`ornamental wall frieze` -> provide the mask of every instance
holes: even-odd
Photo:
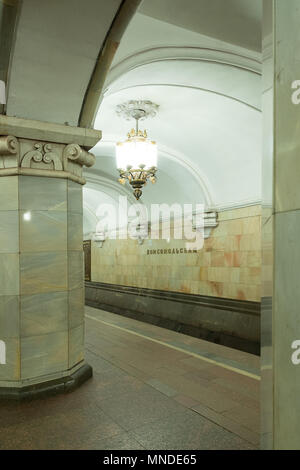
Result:
[[[59,156],[54,150],[51,144],[49,143],[44,144],[40,142],[37,142],[33,145],[35,149],[27,151],[22,158],[21,163],[21,167],[26,168],[30,168],[33,162],[42,164],[42,168],[46,165],[51,165],[54,170],[61,171],[63,169],[61,160],[60,160]]]
[[[82,175],[82,166],[91,167],[95,161],[95,156],[77,144],[65,144],[46,142],[45,141],[17,138],[13,136],[0,136],[0,176],[16,174],[21,174],[54,177],[68,178],[85,185],[85,181]]]

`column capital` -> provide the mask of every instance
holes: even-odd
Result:
[[[51,123],[4,116],[0,116],[0,176],[5,176],[21,174],[25,175],[66,178],[85,185],[85,180],[82,176],[82,166],[91,167],[95,161],[95,156],[88,151],[101,139],[101,131]]]

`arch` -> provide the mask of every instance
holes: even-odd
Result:
[[[245,101],[229,95],[213,90],[196,86],[182,84],[176,83],[143,83],[143,84],[127,86],[119,89],[110,93],[107,93],[106,96],[107,97],[120,92],[126,90],[133,88],[152,87],[174,87],[181,88],[190,89],[198,91],[202,91],[213,94],[235,101],[240,104],[247,106],[252,109],[256,111],[261,113],[261,109],[256,106],[250,104]]]
[[[131,192],[125,187],[121,185],[111,177],[102,175],[101,176],[97,174],[90,172],[93,174],[85,174],[85,178],[88,185],[100,191],[104,192],[117,202],[116,198],[110,193],[103,191],[103,188],[107,188],[122,195],[127,197],[130,203],[136,203],[135,199]],[[105,140],[104,142],[109,142]],[[110,142],[113,143],[115,142]]]
[[[185,60],[205,62],[212,62],[246,70],[258,75],[262,74],[262,62],[256,58],[225,50],[205,47],[189,46],[163,46],[161,47],[154,47],[142,50],[128,56],[113,66],[107,75],[106,81],[104,87],[104,94],[111,85],[121,76],[139,67],[153,63],[163,61],[172,61]]]

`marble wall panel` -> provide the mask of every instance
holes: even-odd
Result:
[[[20,211],[20,251],[23,253],[28,252],[67,251],[67,213],[62,211],[45,211],[29,211],[31,212]]]
[[[18,176],[2,176],[0,182],[0,210],[3,211],[18,210],[19,206],[18,191]]]
[[[68,180],[68,212],[82,214],[83,212],[82,199],[83,201],[82,192],[82,185],[79,184],[72,181]]]
[[[69,328],[74,328],[80,326],[84,321],[84,288],[80,288],[78,289],[74,289],[70,291],[68,296],[69,308]]]
[[[205,241],[203,249],[197,253],[169,255],[147,255],[147,250],[165,250],[184,247],[184,241],[171,239],[169,243],[165,240],[146,240],[143,245],[139,245],[133,240],[107,240],[100,249],[92,242],[92,280],[128,286],[143,287],[237,299],[243,299],[253,301],[260,301],[261,291],[261,210],[260,206],[251,206],[228,211],[224,211],[219,214],[219,224]]]
[[[63,291],[67,291],[67,265],[68,259],[67,252],[43,252],[41,253],[22,253],[20,256],[20,287],[22,295],[40,293]]]
[[[83,324],[79,326],[71,329],[70,328],[69,335],[69,368],[70,368],[82,361],[84,358],[84,326]]]
[[[68,366],[68,331],[21,338],[21,349],[22,353],[21,358],[21,378],[26,379],[33,378],[61,371],[67,370]]]
[[[0,295],[19,295],[19,254],[14,254],[10,253],[0,254]]]
[[[56,292],[28,295],[22,295],[20,298],[20,308],[21,328],[20,333],[21,337],[28,337],[38,335],[42,335],[59,331],[66,331],[68,328],[68,294],[66,290],[65,292]]]
[[[300,300],[299,277],[300,254],[299,245],[300,217],[300,210],[275,214],[274,236],[276,240],[275,251],[276,268],[274,274],[274,283],[275,287],[273,297],[273,321],[276,326],[273,333],[273,341],[275,345],[273,357],[278,373],[274,374],[275,406],[274,412],[275,438],[275,444],[277,448],[290,449],[299,449],[299,433],[291,433],[291,429],[299,429],[299,414],[294,406],[287,406],[282,410],[283,404],[294,403],[296,407],[299,401],[300,376],[297,370],[297,366],[291,361],[292,343],[300,338],[299,310]]]
[[[82,214],[74,213],[68,213],[68,250],[75,251],[82,251],[83,243],[83,223]]]
[[[11,338],[18,338],[20,333],[19,332],[19,295],[2,295],[0,298],[0,340],[2,337]]]
[[[67,181],[59,178],[49,178],[33,176],[19,176],[19,190],[20,210],[26,211],[43,210],[67,211]]]
[[[5,342],[7,364],[0,366],[0,386],[7,387],[13,381],[25,381],[31,379],[49,380],[51,374],[61,375],[68,370],[70,352],[70,363],[75,364],[83,360],[84,338],[84,288],[82,218],[82,186],[66,179],[23,175],[17,176],[1,177],[0,182],[0,340]],[[32,167],[37,168],[39,164],[35,162]]]
[[[83,251],[68,251],[68,289],[70,290],[83,288],[84,282],[84,264]]]
[[[0,253],[19,253],[19,215],[17,210],[12,210],[4,211],[0,210]],[[1,178],[0,183],[1,185]]]

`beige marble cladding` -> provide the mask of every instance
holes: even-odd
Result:
[[[83,360],[84,330],[84,299],[82,225],[82,204],[83,166],[92,166],[96,158],[87,151],[94,146],[102,136],[100,131],[73,127],[4,116],[0,116],[0,339],[6,344],[6,364],[0,364],[0,387],[15,387],[42,382],[69,374],[69,364],[77,368]]]
[[[83,250],[79,251],[69,251],[68,256],[68,282],[69,290],[78,289],[83,288],[84,277],[83,266],[84,261],[83,254]]]
[[[23,254],[27,252],[66,251],[67,249],[67,227],[68,217],[66,212],[58,211],[31,211],[30,212],[20,211],[20,250]]]
[[[82,214],[78,213],[68,213],[68,249],[74,251],[82,251],[83,247],[83,229]]]
[[[66,291],[68,287],[67,276],[67,264],[68,258],[66,250],[65,252],[49,252],[25,253],[20,255],[20,286],[21,294],[31,294],[49,292]]]
[[[78,326],[69,330],[69,349],[68,353],[69,361],[69,368],[70,368],[82,361],[83,361],[84,357],[84,323]]]
[[[0,253],[0,295],[19,295],[19,253]]]
[[[164,240],[145,240],[143,244],[139,245],[136,240],[106,240],[101,249],[92,241],[92,281],[104,282],[129,286],[150,288],[235,299],[254,301],[260,301],[261,295],[261,206],[257,205],[218,212],[218,226],[212,230],[210,236],[205,240],[203,249],[195,253],[179,253],[180,249],[186,245],[184,241],[171,239],[169,243]],[[147,254],[147,250],[162,250],[177,249],[179,254]]]
[[[19,249],[19,212],[16,210],[10,210],[6,211],[0,210],[0,253],[18,253]]]
[[[84,293],[84,288],[80,288],[78,289],[73,289],[71,293],[70,292],[68,297],[69,305],[69,329],[74,328],[84,323],[84,300],[85,302]]]
[[[68,180],[67,184],[68,192],[68,212],[71,213],[75,213],[82,214],[83,212],[83,202],[82,186],[79,184]]]
[[[20,333],[21,337],[25,337],[53,333],[59,331],[66,331],[68,328],[68,292],[52,292],[50,293],[42,293],[31,295],[22,295],[20,298]]]
[[[66,370],[68,369],[68,331],[58,332],[42,335],[37,335],[21,338],[21,349],[22,353],[21,358],[21,379],[27,379]]]
[[[84,359],[84,304],[82,226],[82,185],[66,179],[23,175],[0,177],[0,339],[6,343],[7,364],[0,366],[0,385],[38,379],[48,375],[66,372]]]
[[[19,209],[22,211],[44,210],[48,211],[52,210],[57,211],[67,211],[67,180],[56,178],[48,178],[36,176],[19,176],[19,198],[20,202]]]
[[[19,185],[19,176],[2,176],[0,182],[0,211],[4,211],[19,210],[19,201],[18,197]]]

